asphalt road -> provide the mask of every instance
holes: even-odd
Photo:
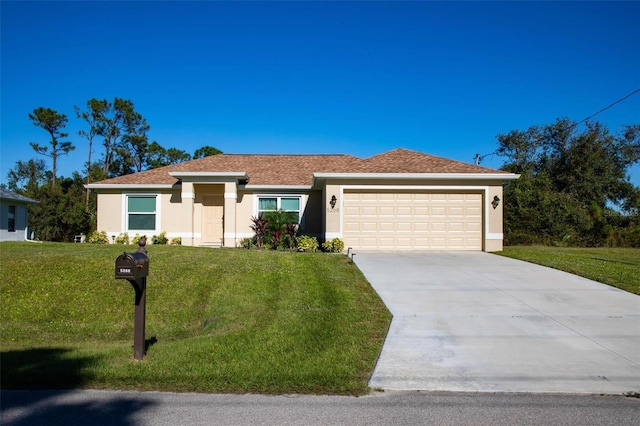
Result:
[[[624,425],[629,426],[640,425],[640,398],[619,396],[519,393],[382,392],[362,397],[294,395],[286,396],[251,395],[232,395],[80,390],[58,391],[5,391],[0,391],[1,425],[30,425],[167,425],[406,425],[423,424],[452,425]]]

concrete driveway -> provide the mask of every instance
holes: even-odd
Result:
[[[393,314],[391,327],[370,383],[370,387],[392,390],[431,390],[454,391],[596,393],[617,394],[640,391],[640,297],[599,283],[559,271],[483,252],[370,252],[358,251],[353,259]]]

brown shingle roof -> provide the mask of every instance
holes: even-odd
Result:
[[[402,148],[398,148],[369,158],[364,160],[364,168],[363,172],[376,173],[498,173],[502,172],[491,169],[462,162],[452,160]]]
[[[93,185],[134,184],[175,184],[178,180],[168,173],[173,172],[246,172],[249,177],[249,185],[312,185],[313,173],[481,173],[507,173],[504,172],[404,149],[396,149],[366,159],[362,159],[351,155],[285,155],[245,154],[219,154],[164,167],[96,182]]]

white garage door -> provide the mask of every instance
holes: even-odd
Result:
[[[345,190],[343,197],[343,234],[346,246],[355,248],[368,249],[476,250],[482,250],[482,193],[393,192],[369,192]]]

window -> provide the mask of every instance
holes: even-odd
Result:
[[[128,196],[127,202],[128,230],[156,230],[156,196]]]
[[[297,222],[300,222],[300,206],[301,204],[300,197],[289,197],[270,196],[266,197],[258,197],[258,214],[262,214],[266,212],[280,210],[293,213],[295,216]]]
[[[9,205],[8,208],[8,232],[16,232],[15,226],[15,222],[16,206],[14,205]]]

